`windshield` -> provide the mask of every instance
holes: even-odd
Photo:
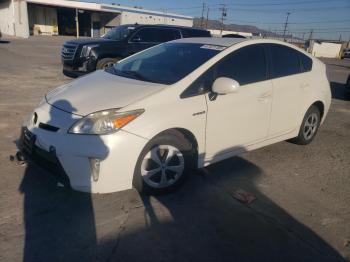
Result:
[[[189,43],[165,43],[139,53],[131,57],[117,63],[107,71],[128,78],[132,78],[144,81],[165,84],[172,84],[183,78],[204,63],[224,49],[226,47],[209,45]]]
[[[107,32],[106,34],[102,36],[103,38],[115,40],[122,40],[126,38],[131,32],[135,30],[135,27],[131,26],[119,26],[117,27],[116,27]]]

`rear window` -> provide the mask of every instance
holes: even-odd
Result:
[[[197,37],[209,37],[211,36],[209,31],[204,30],[188,29],[182,29],[182,33],[184,38]]]
[[[166,42],[177,39],[181,38],[181,35],[179,30],[173,29],[158,29],[154,32],[156,33],[156,38],[157,42]]]
[[[299,52],[289,47],[281,45],[275,44],[269,44],[271,57],[272,69],[272,77],[275,78],[287,76],[300,73],[301,71],[300,69]]]

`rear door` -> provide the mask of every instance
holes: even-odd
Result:
[[[301,66],[299,56],[299,52],[296,50],[286,46],[277,44],[268,44],[267,47],[269,52],[271,71],[271,75],[273,87],[273,95],[271,117],[269,132],[269,136],[278,136],[289,132],[296,128],[298,123],[298,120],[304,105],[303,89],[308,88],[301,73]]]

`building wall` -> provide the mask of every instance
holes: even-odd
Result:
[[[134,12],[123,11],[121,15],[121,24],[132,24],[136,23],[141,24],[167,24],[172,25],[185,26],[192,27],[193,25],[193,20],[191,19],[185,19],[168,16],[155,15],[151,14],[136,13]]]
[[[14,35],[13,18],[13,6],[12,1],[3,1],[5,2],[0,2],[0,30],[2,34],[13,35]]]
[[[14,2],[13,0],[9,0],[5,1],[0,1],[0,31],[4,34],[14,36],[27,37],[29,36],[28,23],[27,5],[26,1],[19,1]]]
[[[323,42],[319,43],[314,41],[311,47],[311,54],[317,57],[340,58],[339,57],[340,53],[342,45],[342,44],[335,43],[331,43]]]

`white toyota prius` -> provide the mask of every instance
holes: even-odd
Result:
[[[22,127],[22,151],[30,159],[49,168],[75,190],[97,193],[113,192],[133,188],[143,193],[163,193],[175,189],[185,180],[193,168],[200,168],[244,152],[289,139],[299,144],[308,144],[313,140],[330,107],[331,94],[324,64],[298,48],[283,42],[271,40],[255,40],[224,38],[188,38],[161,44],[124,59],[104,71],[100,70],[57,88],[47,94]]]

